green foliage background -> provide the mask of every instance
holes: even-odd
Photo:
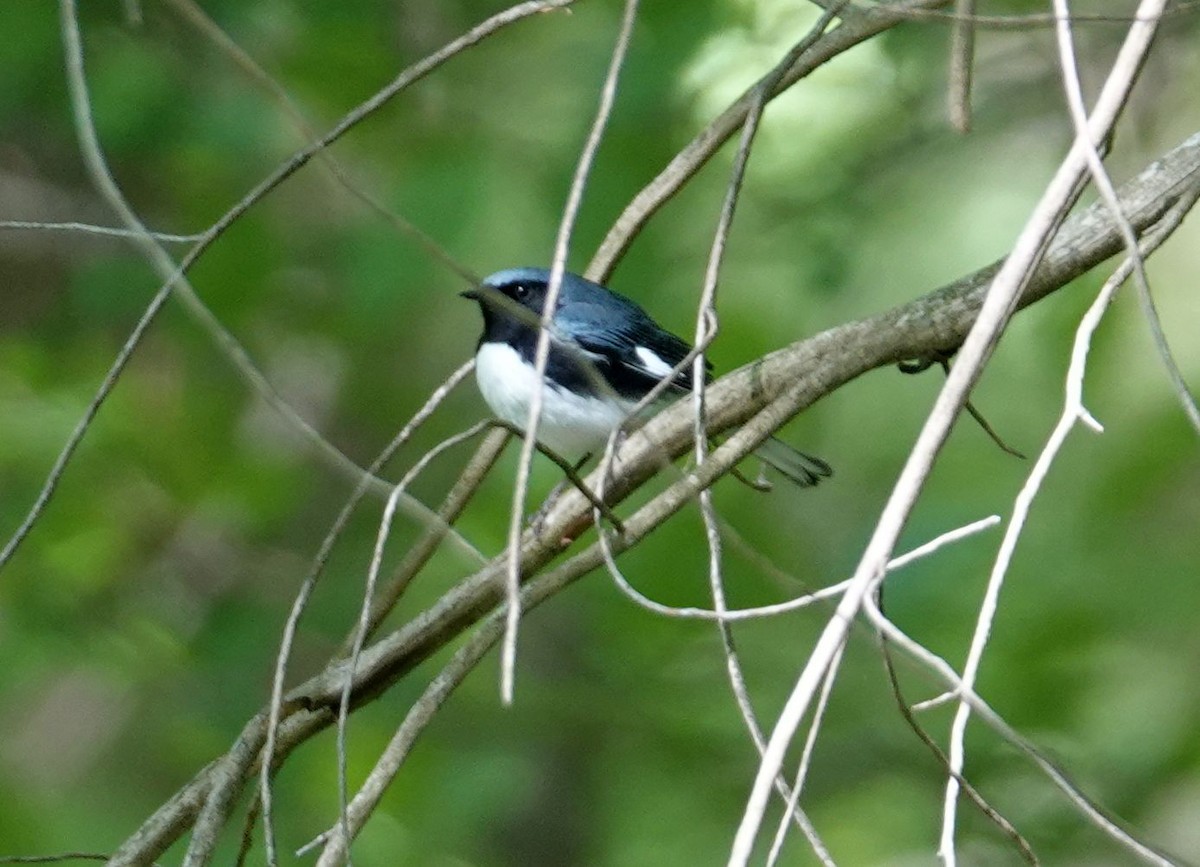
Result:
[[[264,701],[285,615],[308,561],[348,490],[255,398],[181,308],[169,304],[101,413],[41,522],[0,579],[0,854],[112,849],[176,788],[225,747]],[[722,862],[757,762],[729,692],[717,635],[710,625],[659,619],[633,606],[597,573],[528,618],[523,629],[515,708],[499,706],[494,656],[465,683],[426,734],[355,850],[356,864],[706,864]],[[1200,855],[1200,630],[1200,463],[1195,438],[1170,391],[1131,292],[1123,293],[1097,336],[1086,399],[1107,433],[1074,432],[1050,475],[1016,555],[980,686],[997,709],[1062,761],[1085,789],[1155,841],[1183,855]],[[711,358],[725,370],[810,333],[902,302],[1003,255],[1070,139],[1050,31],[981,31],[974,132],[960,138],[942,120],[948,25],[929,21],[905,25],[841,57],[772,106],[741,202],[721,286],[722,331]],[[311,165],[236,223],[192,271],[194,286],[294,404],[343,450],[365,464],[474,346],[479,318],[454,277]],[[475,272],[545,262],[616,29],[620,4],[589,2],[518,24],[448,64],[333,147],[359,183],[422,227]],[[279,106],[163,2],[145,2],[140,26],[115,2],[85,2],[81,15],[96,122],[119,183],[145,221],[162,231],[201,231],[301,143]],[[158,281],[126,244],[74,234],[0,233],[0,535],[13,530]],[[729,480],[716,490],[720,512],[789,578],[768,574],[738,549],[728,551],[728,593],[734,606],[770,603],[849,574],[940,382],[880,370],[832,395],[785,429],[784,436],[836,465],[831,484],[761,496]],[[698,0],[644,4],[614,116],[585,200],[570,262],[581,269],[622,206],[705,123],[806,31],[816,13],[795,3]],[[864,628],[852,640],[816,756],[805,804],[840,864],[929,864],[938,832],[943,774],[894,711],[873,640]],[[207,1],[203,8],[283,85],[316,129],[324,129],[408,65],[500,7],[499,3]],[[115,221],[89,185],[71,129],[54,4],[5,0],[0,18],[0,219]],[[1106,273],[1104,268],[1017,317],[975,399],[1004,437],[1034,455],[1057,418],[1073,328]],[[730,159],[726,151],[655,220],[611,281],[672,328],[687,335]],[[1052,864],[1123,864],[1129,858],[1082,821],[1016,752],[975,724],[969,734],[968,774]],[[999,532],[994,530],[897,574],[887,601],[897,623],[953,662],[962,660]],[[1123,178],[1200,127],[1195,14],[1169,20],[1116,140],[1112,169]],[[989,513],[1007,514],[1030,465],[1002,455],[972,423],[958,426],[906,534],[908,547]],[[379,508],[364,508],[331,564],[296,644],[294,676],[310,673],[338,644],[355,617]],[[622,561],[635,585],[665,603],[705,605],[708,595],[703,542],[694,510],[679,516]],[[763,721],[773,721],[828,609],[737,628],[750,685]],[[1190,224],[1150,264],[1163,319],[1189,381],[1200,385],[1200,236]],[[337,804],[333,738],[326,734],[291,758],[276,782],[281,845],[291,851],[332,822]],[[359,781],[441,659],[434,660],[351,720],[351,778]],[[489,554],[502,548],[514,461],[511,454],[463,519],[462,530]],[[390,473],[484,412],[471,386],[454,396]],[[966,864],[1017,863],[1015,852],[965,805],[960,836]],[[1095,89],[1125,28],[1112,22],[1079,27],[1086,84]],[[468,564],[444,550],[401,607],[411,615],[462,575]],[[468,454],[460,449],[433,466],[415,492],[436,503]],[[912,697],[934,695],[933,682],[907,668]],[[1076,11],[1128,16],[1131,4],[1095,4]],[[812,863],[802,843],[791,841],[787,863]],[[924,717],[935,734],[949,726],[945,708]],[[988,13],[1045,11],[1035,4],[1007,3]],[[545,493],[556,477],[539,467],[535,491]],[[417,532],[401,522],[392,553]]]

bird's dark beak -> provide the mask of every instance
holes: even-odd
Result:
[[[481,295],[478,289],[471,289],[459,293],[460,297],[478,301],[481,300]]]

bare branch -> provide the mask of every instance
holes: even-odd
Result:
[[[268,715],[265,755],[273,756],[288,662],[299,621],[339,538],[367,490],[367,479],[374,477],[409,440],[444,400],[474,369],[474,360],[465,363],[434,391],[422,407],[381,452],[345,503],[322,543],[310,569],[298,592],[286,622],[276,662]],[[272,820],[271,765],[269,761],[262,764],[260,779],[260,798],[268,863],[273,864],[277,861]],[[388,497],[388,507],[394,509],[399,493]],[[405,484],[398,486],[401,493]]]
[[[1012,841],[1025,861],[1033,867],[1038,867],[1039,860],[1028,842],[1010,821],[991,805],[975,787],[962,775],[952,770],[947,756],[916,718],[914,712],[954,700],[953,694],[945,693],[941,698],[919,703],[910,707],[902,691],[887,637],[881,633],[879,639],[881,653],[892,694],[904,721],[939,762],[942,768],[957,778],[962,790],[976,807]],[[883,586],[881,585],[873,606],[882,612],[882,600]]]
[[[254,81],[271,95],[306,141],[317,139],[317,133],[308,122],[282,86],[273,78],[213,20],[192,0],[166,0],[183,19],[208,38]],[[389,208],[352,179],[339,161],[327,150],[320,150],[315,157],[343,189],[390,222],[399,232],[410,239],[435,260],[442,264],[470,285],[477,285],[480,279],[457,260],[437,242],[408,219]]]
[[[74,115],[83,151],[96,181],[107,193],[110,203],[142,238],[155,266],[171,265],[167,278],[145,310],[60,453],[30,511],[0,553],[0,570],[7,563],[36,523],[52,497],[71,458],[144,335],[173,290],[178,288],[186,307],[217,342],[218,348],[255,390],[308,439],[326,461],[357,482],[364,471],[324,439],[281,398],[253,364],[242,348],[181,279],[191,266],[241,215],[351,128],[386,104],[391,98],[453,57],[511,23],[551,9],[567,7],[574,0],[529,0],[494,15],[460,37],[402,72],[395,80],[343,117],[328,133],[295,153],[213,224],[177,266],[148,236],[134,213],[129,209],[105,166],[91,120],[74,0],[60,0],[60,15]],[[437,521],[436,515],[418,501],[410,500],[405,503],[406,512],[420,521]],[[391,488],[379,481],[385,494]]]
[[[841,650],[827,672],[814,712],[808,735],[806,738],[799,767],[790,793],[787,797],[787,811],[781,819],[768,856],[767,863],[768,867],[773,867],[778,861],[789,828],[788,815],[799,809],[798,803],[807,775],[816,741],[835,679],[835,674],[840,663]],[[816,850],[824,864],[833,864],[828,851]],[[765,742],[760,748],[760,752],[765,752]]]
[[[825,11],[806,37],[793,47],[773,73],[760,83],[746,119],[708,258],[696,323],[694,346],[705,347],[718,333],[716,293],[723,258],[754,141],[767,101],[787,69],[809,46],[817,41],[845,2],[835,4]],[[723,582],[720,526],[709,487],[699,492],[698,500],[709,550],[709,578],[717,626],[724,651],[731,689],[756,751],[762,756],[766,743],[748,692],[730,625],[726,618],[726,605]],[[709,446],[705,407],[707,379],[706,360],[702,349],[696,353],[692,370],[694,414],[693,444],[696,466],[701,467],[707,458]],[[828,850],[808,817],[798,805],[798,791],[791,792],[783,775],[777,775],[774,785],[786,805],[786,812],[782,821],[785,827],[791,817],[802,830],[814,853],[826,866],[832,863]]]
[[[744,425],[711,453],[708,462],[673,483],[625,520],[626,534],[610,541],[614,553],[630,548],[726,472],[793,415],[868,370],[961,344],[979,311],[986,287],[999,268],[997,263],[883,314],[836,327],[769,355],[712,383],[706,395],[709,429],[714,433]],[[364,649],[354,677],[353,703],[357,706],[370,700],[490,613],[496,629],[504,616],[501,603],[505,558],[498,558],[445,593],[437,602]],[[549,562],[562,553],[561,539],[573,538],[593,520],[592,507],[582,495],[568,489],[550,510],[537,534],[527,531],[522,540],[523,607],[527,611],[602,564],[605,556],[598,542],[548,568]],[[1017,303],[1022,308],[1055,291],[1121,249],[1120,235],[1104,203],[1097,203],[1064,223]],[[1184,196],[1200,187],[1200,137],[1199,133],[1159,159],[1120,189],[1122,208],[1140,235],[1155,227],[1175,204],[1185,214]],[[685,402],[661,413],[622,443],[605,501],[617,502],[659,470],[662,454],[681,454],[692,444],[693,408]],[[284,698],[274,761],[333,723],[345,676],[344,664],[333,661],[328,668],[291,690]],[[154,858],[190,827],[214,782],[216,763],[201,771],[149,819],[118,853],[126,865]],[[417,569],[432,549],[426,544],[417,554]],[[599,468],[586,482],[598,491]],[[267,726],[265,712],[257,725]]]
[[[2,220],[0,224],[1,230],[31,230],[73,232],[109,237],[136,239],[147,237],[157,241],[176,243],[196,242],[202,238],[203,234],[175,234],[151,231],[147,229],[142,231],[95,225],[77,222],[52,222],[9,220]]]
[[[1085,144],[1077,141],[1055,174],[987,294],[976,321],[912,451],[838,609],[825,628],[787,702],[769,742],[733,845],[729,863],[742,866],[748,862],[761,824],[769,788],[782,763],[786,750],[824,675],[847,636],[849,625],[859,612],[872,584],[882,578],[884,567],[954,421],[1020,299],[1022,293],[1065,216],[1078,182],[1086,170]],[[1121,112],[1156,29],[1157,21],[1132,25],[1089,121],[1087,133],[1093,147],[1107,137]],[[1138,16],[1157,16],[1166,0],[1142,0]]]
[[[956,696],[968,702],[975,714],[1009,743],[1026,755],[1091,823],[1145,862],[1163,867],[1175,867],[1179,862],[1136,838],[1083,794],[1069,779],[1066,774],[1014,729],[976,693],[966,687],[950,665],[944,660],[908,636],[884,616],[875,605],[874,599],[869,598],[864,601],[863,612],[880,633],[912,658],[920,662],[949,686]]]
[[[1187,417],[1196,431],[1200,434],[1200,410],[1190,392],[1171,351],[1156,309],[1135,231],[1123,214],[1114,185],[1105,168],[1099,150],[1091,147],[1087,152],[1089,172],[1103,200],[1113,213],[1131,261],[1139,298],[1157,350],[1164,365],[1176,394]],[[1086,112],[1075,56],[1068,0],[1052,0],[1059,19],[1056,30],[1064,82],[1070,114],[1078,136],[1082,139],[1086,122]]]
[[[950,71],[947,96],[949,119],[952,127],[960,133],[965,134],[971,130],[971,94],[975,39],[975,0],[955,0],[955,17],[951,28]]]
[[[656,614],[681,619],[697,619],[730,622],[771,617],[805,608],[843,593],[849,585],[850,578],[781,603],[742,609],[727,609],[722,612],[713,609],[668,606],[648,598],[635,589],[622,574],[616,563],[614,550],[608,537],[601,535],[600,540],[605,564],[618,589],[638,605]],[[999,516],[993,515],[942,534],[917,548],[889,560],[887,570],[889,574],[916,560],[929,555],[946,545],[994,526],[1000,521]]]
[[[1050,28],[1064,20],[1063,16],[1055,12],[1006,15],[983,15],[975,14],[964,16],[955,11],[951,12],[929,8],[911,8],[902,13],[905,17],[915,20],[941,22],[954,24],[961,21],[969,21],[977,29],[987,29],[1003,31],[1024,31]],[[1151,21],[1138,15],[1115,15],[1075,13],[1068,17],[1072,25],[1088,24],[1127,25],[1137,21]],[[1200,4],[1197,0],[1182,0],[1171,5],[1156,20],[1160,20],[1195,13]]]
[[[638,0],[626,0],[620,29],[614,45],[593,124],[580,155],[569,190],[555,244],[547,289],[542,311],[534,361],[536,387],[533,392],[526,428],[519,459],[509,526],[507,583],[508,613],[501,665],[501,698],[506,705],[513,701],[516,649],[520,610],[518,603],[521,568],[519,546],[531,467],[543,405],[545,371],[549,357],[551,335],[550,328],[557,305],[571,237],[593,161],[600,144],[615,98],[618,81],[625,59],[638,9]]]
[[[841,25],[809,42],[807,37],[778,64],[686,145],[657,176],[638,193],[617,219],[594,256],[585,273],[592,279],[604,283],[625,252],[652,216],[694,176],[732,135],[742,128],[764,82],[774,81],[767,94],[768,101],[834,57],[904,20],[909,10],[941,6],[949,0],[904,0],[887,6],[843,7],[836,3],[827,4],[830,11],[845,8]]]
[[[381,520],[364,590],[359,619],[353,642],[342,693],[338,708],[337,727],[338,786],[339,794],[339,825],[346,840],[350,840],[348,818],[347,750],[346,746],[347,726],[354,673],[370,627],[370,616],[376,586],[385,548],[391,529],[397,504],[404,491],[429,464],[448,449],[474,437],[490,426],[488,421],[484,420],[461,432],[443,440],[430,450],[408,470],[388,499]]]
[[[410,548],[386,585],[381,589],[373,603],[369,622],[368,637],[373,635],[389,612],[393,609],[413,579],[426,564],[446,534],[440,527],[430,525],[418,542]],[[446,497],[438,512],[449,525],[455,522],[495,464],[509,440],[509,432],[502,427],[491,431],[466,466]],[[338,656],[348,655],[354,638],[353,630],[342,643]]]
[[[1076,422],[1081,422],[1098,432],[1103,430],[1083,404],[1083,380],[1092,337],[1118,288],[1138,269],[1140,262],[1170,236],[1200,192],[1197,191],[1172,212],[1142,243],[1111,275],[1082,319],[1076,333],[1066,384],[1063,411],[1017,498],[988,582],[961,679],[968,689],[973,688],[998,605],[999,595],[1016,547],[1034,500],[1054,460]],[[964,738],[971,705],[961,701],[952,724],[948,762],[949,772],[943,818],[943,830],[940,849],[943,853],[952,851],[954,843],[955,806],[965,757]],[[1113,208],[1114,219],[1119,222],[1120,208]]]

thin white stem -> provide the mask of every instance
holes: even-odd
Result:
[[[1083,318],[1076,335],[1066,387],[1067,396],[1062,414],[1018,495],[985,591],[961,680],[969,689],[973,688],[998,608],[999,595],[1018,540],[1023,529],[1033,500],[1072,427],[1086,412],[1081,403],[1082,380],[1092,336],[1119,285],[1127,274],[1127,269],[1122,269],[1104,287]],[[944,801],[942,834],[938,853],[947,864],[954,864],[954,834],[957,802],[965,757],[965,733],[971,706],[960,695],[958,708],[951,726],[948,755],[950,768]]]
[[[490,425],[490,421],[484,420],[459,433],[444,439],[417,461],[396,486],[392,494],[388,499],[382,516],[364,590],[357,627],[354,636],[352,650],[346,666],[337,719],[337,753],[339,796],[339,826],[346,843],[347,860],[349,860],[350,839],[348,814],[349,800],[348,793],[346,736],[351,694],[354,677],[370,625],[371,610],[384,552],[393,522],[398,501],[412,481],[437,457],[448,449],[474,437]]]
[[[1116,290],[1128,275],[1130,267],[1144,279],[1144,268],[1136,236],[1121,210],[1102,163],[1084,110],[1076,66],[1067,0],[1052,0],[1059,20],[1056,29],[1069,101],[1077,132],[1075,151],[1080,153],[1107,201],[1114,218],[1130,248],[1130,259],[1109,279],[1081,322],[1076,334],[1067,380],[1063,412],[1018,496],[987,585],[961,679],[972,690],[989,639],[1005,577],[1033,501],[1054,459],[1077,420],[1091,418],[1082,404],[1082,385],[1091,338]],[[949,769],[943,807],[942,829],[938,853],[946,867],[956,865],[955,832],[960,781],[965,761],[965,731],[970,715],[970,706],[961,698],[951,726],[948,755]],[[1134,24],[1130,31],[1130,39],[1139,25]],[[1151,36],[1155,25],[1148,23],[1149,30]]]
[[[588,177],[611,111],[637,13],[638,0],[626,0],[621,26],[614,46],[593,125],[581,153],[569,190],[554,250],[549,283],[542,312],[534,362],[537,386],[533,392],[518,464],[509,525],[506,582],[507,616],[501,656],[501,696],[504,704],[511,704],[513,699],[516,651],[520,614],[520,540],[532,461],[543,404],[545,372],[549,356],[552,320],[556,309],[571,238]]]
[[[767,859],[767,867],[774,867],[778,860],[790,826],[788,816],[799,809],[799,801],[811,762],[816,741],[832,689],[833,684],[836,679],[835,673],[840,663],[841,650],[825,677],[802,753],[800,764],[788,799],[786,812],[781,819]],[[832,859],[826,851],[823,861],[826,865],[833,864]]]
[[[499,617],[488,618],[462,646],[457,649],[448,663],[429,684],[418,700],[414,702],[345,812],[346,820],[335,825],[297,851],[297,857],[318,845],[325,845],[316,867],[333,867],[345,860],[350,841],[359,833],[399,771],[418,737],[453,691],[477,665],[486,653],[502,635],[503,625]]]
[[[933,709],[952,702],[956,700],[958,696],[954,693],[950,692],[946,692],[932,698],[913,704],[910,709],[914,712],[920,712]]]
[[[722,620],[729,622],[771,617],[801,609],[844,592],[850,583],[851,578],[782,603],[742,609],[728,609],[719,614],[716,610],[694,607],[674,607],[652,600],[632,586],[617,565],[609,537],[602,529],[599,539],[607,568],[619,590],[638,605],[663,616],[683,619]],[[889,560],[886,570],[888,574],[930,554],[944,546],[994,526],[1001,521],[1000,516],[994,515],[943,533],[913,550]]]
[[[1092,337],[1115,293],[1136,269],[1135,257],[1128,257],[1108,279],[1082,319],[1077,329],[1065,385],[1064,408],[1057,423],[1014,504],[1013,515],[1001,544],[980,613],[963,677],[964,682],[972,684],[991,626],[995,611],[995,601],[1034,499],[1054,459],[1074,424],[1078,422],[1097,432],[1104,430],[1083,405],[1082,392],[1087,359]],[[963,739],[970,706],[961,703],[952,725],[949,756],[952,770],[960,775],[965,758]],[[1187,208],[1181,208],[1139,244],[1138,256],[1144,258],[1160,245],[1179,223]],[[951,797],[957,798],[958,788],[957,779],[952,775],[948,784],[943,819],[943,846],[952,845],[954,815]],[[945,694],[914,706],[913,711],[926,709],[960,698],[958,694]]]
[[[927,479],[935,459],[1013,311],[1016,301],[1062,220],[1086,166],[1085,147],[1077,141],[1063,161],[993,281],[976,320],[905,465],[847,590],[814,648],[782,711],[756,776],[732,846],[729,863],[739,867],[748,863],[763,819],[770,789],[797,729],[873,585],[884,573],[885,565]],[[1138,16],[1152,18],[1152,23],[1135,22],[1131,27],[1087,126],[1089,137],[1096,144],[1110,133],[1149,47],[1164,0],[1143,0]]]
[[[176,243],[189,243],[199,241],[204,237],[204,233],[192,234],[177,234],[102,226],[77,222],[47,222],[37,221],[3,220],[0,224],[0,230],[37,230],[71,232],[129,239],[151,238],[157,241]]]
[[[1200,434],[1200,408],[1191,394],[1171,350],[1155,305],[1143,257],[1139,251],[1136,233],[1123,211],[1114,185],[1104,165],[1098,149],[1091,147],[1087,152],[1089,170],[1102,198],[1109,209],[1120,232],[1127,252],[1133,261],[1133,273],[1140,303],[1158,353],[1166,369],[1174,391],[1186,416],[1196,432]],[[1068,0],[1052,0],[1058,20],[1055,29],[1068,107],[1078,136],[1084,136],[1087,118],[1075,54],[1069,4]]]
[[[285,625],[275,663],[263,756],[259,776],[259,788],[264,834],[264,844],[269,865],[277,863],[273,818],[273,804],[271,782],[272,765],[281,715],[287,667],[299,622],[336,543],[354,511],[365,495],[368,482],[413,435],[445,399],[474,369],[474,359],[462,365],[433,392],[424,404],[378,456],[345,503],[323,541],[305,579],[297,593]],[[387,500],[392,504],[398,497],[393,493]]]

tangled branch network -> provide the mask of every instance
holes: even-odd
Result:
[[[706,355],[720,331],[719,293],[726,254],[764,114],[772,101],[845,52],[906,22],[946,15],[951,25],[949,117],[956,129],[970,129],[976,27],[994,22],[976,16],[973,0],[958,0],[949,14],[944,0],[911,0],[879,5],[822,1],[815,21],[766,72],[702,130],[626,205],[594,253],[586,274],[605,281],[646,226],[733,139],[736,146],[711,238],[694,320],[693,349],[674,371],[691,370],[692,394],[646,422],[614,432],[593,470],[582,479],[557,456],[572,483],[527,525],[530,480],[543,404],[540,388],[520,431],[482,421],[444,439],[415,460],[394,484],[381,475],[473,370],[469,362],[447,377],[374,460],[362,467],[286,401],[228,326],[215,315],[188,280],[189,271],[237,221],[313,161],[427,255],[472,284],[478,279],[431,238],[364,190],[327,149],[367,118],[447,63],[525,20],[572,6],[571,0],[533,0],[500,11],[409,67],[322,134],[313,131],[277,82],[190,0],[169,0],[168,5],[250,80],[272,94],[305,143],[202,232],[182,235],[150,231],[113,177],[96,129],[76,0],[59,0],[60,23],[73,120],[87,172],[121,227],[11,219],[0,228],[23,231],[103,233],[129,239],[162,281],[65,444],[28,513],[0,553],[1,570],[36,529],[95,419],[167,301],[177,299],[243,381],[307,441],[316,457],[355,485],[300,583],[279,642],[269,696],[227,749],[185,783],[106,859],[116,865],[150,864],[188,835],[184,865],[212,864],[247,791],[237,862],[247,862],[259,826],[267,864],[280,862],[275,787],[278,771],[295,750],[326,729],[336,728],[337,813],[300,853],[315,852],[318,865],[348,863],[351,849],[443,704],[494,647],[501,645],[501,701],[515,701],[521,616],[588,573],[603,568],[621,593],[658,616],[711,622],[717,630],[730,691],[758,762],[729,851],[730,865],[748,864],[768,846],[767,863],[777,862],[794,827],[819,863],[836,864],[836,854],[805,807],[804,794],[848,642],[856,627],[946,687],[943,695],[910,707],[893,678],[900,713],[936,755],[946,779],[937,855],[946,866],[959,863],[959,799],[965,795],[1025,861],[1037,864],[1034,846],[968,777],[965,732],[973,716],[1018,748],[1087,822],[1146,864],[1176,861],[1107,814],[985,700],[976,688],[1007,576],[1033,502],[1070,431],[1078,424],[1101,431],[1083,398],[1091,338],[1120,286],[1132,277],[1163,368],[1185,416],[1200,434],[1200,416],[1156,311],[1144,262],[1175,232],[1200,196],[1200,132],[1188,138],[1121,185],[1110,177],[1104,158],[1167,9],[1166,0],[1141,0],[1092,107],[1087,108],[1076,56],[1076,15],[1065,0],[1056,0],[1040,24],[1054,29],[1073,140],[1005,259],[881,314],[838,325],[706,383]],[[944,359],[952,353],[953,365],[852,575],[777,604],[731,608],[726,593],[726,547],[758,555],[718,511],[711,488],[794,416],[869,371],[906,361]],[[1060,417],[1006,516],[970,516],[905,555],[896,550],[948,436],[1012,317],[1119,253],[1124,257],[1077,326]],[[890,575],[913,561],[1004,523],[965,660],[957,666],[926,648],[886,617],[880,600]],[[313,595],[356,510],[369,496],[383,502],[357,617],[321,670],[288,688],[294,646]],[[552,340],[551,318],[598,153],[619,102],[641,12],[637,0],[625,0],[592,118],[562,208],[534,364],[544,376]],[[778,717],[765,725],[748,685],[732,624],[805,609],[827,616]],[[669,606],[640,590],[618,558],[692,503],[699,507],[706,550],[708,607]],[[355,789],[347,772],[352,716],[442,650],[450,651]],[[504,551],[491,557],[455,526],[516,434],[521,439]],[[471,569],[431,604],[386,631],[385,623],[444,543]],[[431,508],[411,493],[418,476],[463,443],[480,441],[439,507]],[[388,545],[400,514],[420,530],[389,574],[384,574]],[[945,748],[919,722],[920,713],[940,703],[955,706]],[[767,844],[766,816],[773,802],[783,817]],[[623,506],[653,478],[660,482],[638,506]],[[1095,204],[1075,209],[1089,182],[1099,193]],[[795,751],[800,755],[794,775],[784,769]],[[190,245],[178,259],[165,245]]]

